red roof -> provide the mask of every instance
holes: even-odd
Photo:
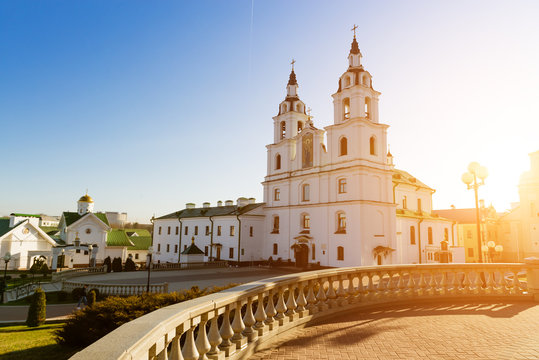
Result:
[[[476,223],[476,208],[469,208],[465,209],[454,209],[434,210],[431,212],[445,218],[456,221],[462,224],[469,224]]]

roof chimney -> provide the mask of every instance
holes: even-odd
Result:
[[[252,197],[248,199],[249,203],[250,204],[254,204],[256,203],[256,199]]]
[[[195,207],[195,203],[186,203],[186,209],[194,209]]]
[[[217,203],[217,206],[220,207],[223,205],[223,202],[219,200]]]
[[[237,199],[237,205],[238,207],[242,207],[247,205],[249,204],[249,200],[248,199],[244,197],[241,197]]]
[[[210,202],[204,202],[203,204],[203,208],[209,208],[210,206]]]
[[[226,200],[225,202],[225,206],[233,206],[233,201],[231,200]]]

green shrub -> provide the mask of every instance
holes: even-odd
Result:
[[[72,296],[72,299],[75,301],[79,301],[84,292],[83,288],[76,288],[71,291]]]
[[[5,276],[6,281],[8,281],[12,279],[12,276],[8,275]]]
[[[101,294],[100,293],[98,289],[97,288],[93,288],[88,291],[91,292],[93,291],[96,295],[96,299],[98,300],[102,300]]]
[[[122,262],[121,258],[117,257],[118,258],[114,258],[114,259],[112,262],[112,271],[115,272],[121,272],[122,270]]]
[[[69,295],[69,293],[64,291],[60,291],[57,293],[57,297],[58,301],[62,302],[67,300]]]
[[[117,297],[109,297],[102,301],[96,303],[92,306],[85,307],[84,309],[75,313],[67,320],[62,329],[56,331],[56,341],[60,344],[64,344],[81,348],[91,344],[120,326],[139,317],[163,307],[220,291],[236,285],[232,284],[224,287],[220,287],[206,288],[201,291],[198,287],[194,287],[188,290],[166,294],[145,294],[141,296]]]
[[[40,272],[45,278],[48,275],[49,271],[49,269],[46,263],[45,263],[41,266],[40,271]]]
[[[38,287],[32,297],[32,300],[29,308],[26,322],[27,326],[32,327],[36,327],[41,325],[45,322],[46,318],[46,296],[42,289]]]
[[[22,274],[21,273],[19,277],[22,279],[25,279],[29,276],[25,273]]]
[[[107,256],[107,258],[105,258],[103,265],[106,266],[107,266],[107,273],[110,273],[112,270],[112,264],[110,256]]]
[[[95,304],[96,302],[96,292],[93,290],[91,290],[88,294],[88,299],[87,297],[88,302],[88,306],[91,306]]]
[[[136,265],[134,261],[133,261],[131,257],[128,257],[125,263],[124,268],[125,271],[136,271]]]

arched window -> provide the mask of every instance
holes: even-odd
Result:
[[[279,188],[275,188],[274,191],[274,199],[275,201],[279,201],[280,199],[280,190]]]
[[[340,140],[339,145],[339,156],[347,155],[347,139],[346,137],[342,137]]]
[[[337,229],[336,233],[346,233],[346,216],[344,212],[338,212],[337,215]]]
[[[412,245],[416,244],[415,237],[415,228],[414,226],[410,226],[410,244]]]
[[[373,135],[370,139],[370,155],[376,155],[376,139]]]
[[[302,105],[298,104],[296,106],[296,112],[301,112],[300,109],[301,111],[301,106]]]
[[[346,87],[350,86],[351,82],[351,80],[349,76],[346,76],[345,79],[345,87]]]
[[[345,98],[343,101],[343,119],[346,120],[350,119],[350,100],[349,98]]]
[[[273,245],[273,255],[278,255],[278,245],[279,244],[275,243]]]
[[[428,227],[428,244],[431,245],[433,244],[433,234],[432,227]]]
[[[310,199],[310,189],[309,184],[305,184],[303,185],[302,186],[302,201],[309,201]]]
[[[286,124],[283,120],[280,124],[280,138],[283,139],[285,138],[286,134]]]
[[[337,260],[342,260],[340,261],[344,260],[344,247],[340,246],[338,247],[337,248]]]
[[[299,121],[297,125],[298,134],[299,133],[299,131],[300,133],[303,128],[303,122]]]
[[[301,219],[301,224],[302,228],[307,230],[310,229],[310,216],[307,214],[302,214]]]
[[[281,158],[280,154],[277,154],[275,158],[275,167],[276,171],[277,169],[281,169]]]
[[[363,81],[362,81],[365,86],[369,86],[370,85],[369,83],[369,79],[367,75],[364,75],[363,77]]]
[[[283,104],[282,109],[283,107],[283,113],[287,112],[288,110],[287,104]]]
[[[272,233],[279,233],[279,224],[280,226],[279,220],[279,216],[273,216],[273,228]]]
[[[365,100],[365,108],[364,106],[365,116],[368,119],[372,118],[371,117],[371,99],[368,97],[366,97]]]
[[[346,178],[343,178],[338,180],[338,192],[339,194],[346,193],[347,191],[346,184],[347,186]]]

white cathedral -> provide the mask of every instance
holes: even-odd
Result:
[[[445,262],[464,262],[463,249],[456,246],[456,225],[451,221],[432,214],[432,195],[435,191],[405,171],[395,169],[392,156],[387,150],[387,125],[379,122],[378,104],[380,93],[373,88],[371,75],[361,64],[362,55],[354,35],[348,59],[348,69],[340,76],[338,91],[332,95],[334,107],[334,123],[321,130],[315,126],[298,94],[298,85],[293,66],[288,80],[286,97],[279,106],[279,112],[274,118],[274,143],[267,145],[267,174],[264,180],[264,203],[257,203],[252,199],[239,198],[235,206],[229,199],[224,207],[220,201],[215,208],[206,203],[200,209],[189,203],[185,209],[157,218],[154,222],[154,260],[161,262],[184,262],[181,252],[192,242],[205,253],[205,261],[226,260],[236,263],[271,260],[291,261],[302,268],[311,264],[334,267],[385,264]]]

